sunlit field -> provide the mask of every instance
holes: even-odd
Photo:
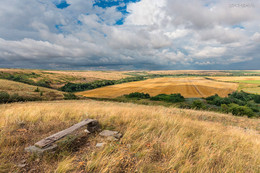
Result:
[[[238,85],[234,83],[218,82],[200,77],[188,77],[184,78],[160,78],[150,79],[143,81],[133,82],[110,86],[105,87],[87,91],[77,93],[78,95],[82,95],[87,97],[106,98],[113,98],[117,97],[134,92],[141,92],[148,93],[153,96],[160,94],[166,94],[179,93],[186,98],[199,97],[206,97],[217,94],[223,97],[236,90]]]

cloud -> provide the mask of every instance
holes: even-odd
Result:
[[[204,0],[196,1],[178,0],[174,1],[166,0],[142,0],[138,2],[130,2],[121,0],[117,5],[102,6],[94,5],[98,1],[69,0],[65,1],[70,5],[62,9],[56,7],[61,1],[28,0],[22,1],[18,0],[0,1],[0,67],[45,68],[68,69],[191,69],[212,69],[233,68],[243,68],[238,64],[244,62],[248,65],[248,69],[256,67],[254,63],[259,63],[260,44],[259,5],[258,1],[249,1],[254,3],[254,7],[233,7],[232,3],[241,3],[233,0],[209,1]],[[120,12],[117,8],[125,5],[127,13]],[[116,25],[117,21],[124,18],[123,25]]]

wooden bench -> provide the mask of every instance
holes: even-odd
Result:
[[[97,130],[98,126],[98,121],[93,119],[86,119],[66,129],[52,135],[37,142],[32,146],[25,148],[25,151],[30,152],[35,152],[42,153],[49,150],[52,150],[57,147],[55,147],[53,146],[54,142],[55,142],[61,139],[79,129],[87,125],[87,130],[91,132],[93,132]]]

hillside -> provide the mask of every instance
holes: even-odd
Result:
[[[24,82],[28,84],[30,84],[46,86],[57,89],[63,86],[67,83],[71,82],[72,83],[86,83],[95,81],[100,80],[116,80],[120,79],[131,76],[123,73],[125,73],[126,72],[112,71],[59,71],[41,70],[19,69],[0,69],[0,78],[5,79],[9,79]]]
[[[56,172],[147,172],[260,172],[260,120],[202,111],[186,110],[156,106],[149,106],[121,103],[103,102],[87,100],[85,101],[62,101],[4,104],[0,105],[0,148],[1,152],[0,157],[0,172],[52,172],[56,169]],[[50,154],[39,158],[24,152],[24,148],[53,133],[57,132],[78,122],[88,117],[97,119],[101,124],[103,129],[111,129],[119,131],[123,134],[123,138],[118,142],[109,142],[102,148],[95,147],[96,143],[104,141],[97,135],[90,135],[82,141],[76,149],[72,145],[59,151],[54,154]],[[22,162],[26,164],[21,168],[15,166]]]
[[[16,94],[17,94],[20,96],[27,98],[34,98],[44,100],[56,100],[63,99],[63,92],[52,89],[41,87],[34,86],[18,82],[16,82],[8,80],[0,79],[0,92],[3,91],[4,91],[11,95]],[[38,87],[38,92],[37,90]]]

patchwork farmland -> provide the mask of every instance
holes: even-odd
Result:
[[[200,77],[188,77],[186,78],[160,78],[150,79],[143,81],[133,82],[110,86],[105,87],[87,91],[77,93],[77,95],[82,95],[87,97],[100,98],[115,98],[127,94],[134,92],[141,92],[148,93],[153,96],[160,94],[166,94],[179,93],[186,98],[203,97],[207,97],[212,95],[217,94],[222,97],[224,97],[238,89],[238,84],[234,83],[221,82],[210,80]]]

